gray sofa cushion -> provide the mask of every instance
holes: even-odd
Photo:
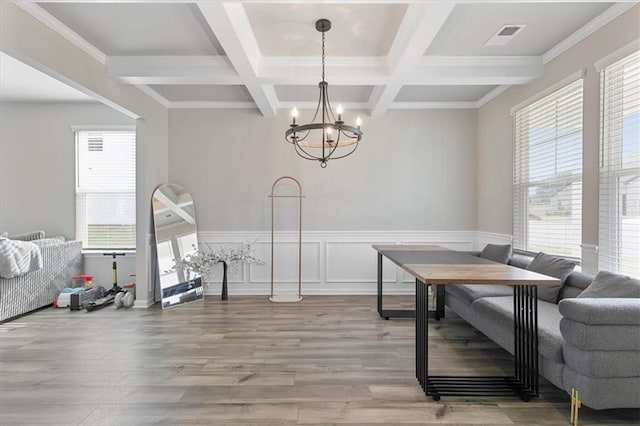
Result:
[[[480,257],[500,263],[507,264],[512,254],[512,248],[511,244],[505,245],[487,244],[484,248],[480,254]]]
[[[475,300],[482,297],[507,296],[513,296],[513,289],[511,286],[501,285],[445,285],[447,295],[454,295],[464,302],[469,305]]]
[[[65,238],[61,236],[56,236],[58,237],[54,237],[39,239],[31,241],[33,243],[41,247],[63,243],[65,242]]]
[[[580,298],[640,298],[640,280],[634,279],[628,276],[613,273],[605,271],[599,271],[590,285],[577,297]]]
[[[564,299],[558,304],[558,308],[563,317],[585,324],[633,325],[640,326],[640,299],[632,298],[620,298],[616,299],[612,298],[599,299],[587,298],[576,298],[572,299]]]
[[[588,325],[566,318],[562,318],[560,322],[560,331],[566,342],[582,350],[623,351],[627,351],[631,350],[640,351],[640,334],[636,325]]]
[[[539,300],[538,303],[538,326],[539,348],[540,354],[552,361],[559,362],[563,362],[562,347],[564,340],[562,337],[559,326],[561,318],[557,305]],[[503,296],[501,297],[486,297],[475,300],[472,304],[473,309],[481,316],[493,324],[497,332],[505,335],[504,340],[509,341],[512,348],[513,344],[513,296]]]
[[[553,303],[557,303],[560,290],[566,279],[575,267],[575,263],[562,258],[545,254],[541,252],[536,255],[526,269],[559,279],[562,283],[557,286],[538,286],[538,298],[547,302]]]
[[[623,377],[640,376],[640,352],[636,351],[600,351],[596,350],[584,351],[570,344],[566,343],[563,348],[563,353],[566,364],[576,371],[583,375],[593,377]]]

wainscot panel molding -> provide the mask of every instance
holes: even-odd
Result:
[[[513,238],[509,235],[472,231],[307,231],[302,233],[302,295],[343,295],[376,294],[377,264],[377,255],[371,246],[375,244],[433,244],[456,250],[480,250],[486,243],[509,244]],[[270,291],[271,232],[231,231],[217,232],[203,231],[198,233],[199,242],[210,245],[213,250],[225,245],[232,247],[256,240],[254,254],[265,261],[264,265],[239,265],[228,268],[229,295],[268,295]],[[289,292],[297,289],[298,234],[294,231],[275,232],[275,278],[276,291]],[[385,258],[383,265],[384,270],[385,294],[413,294],[415,285],[412,277]],[[205,284],[205,294],[211,297],[219,297],[221,289],[222,266],[214,268],[213,274]]]

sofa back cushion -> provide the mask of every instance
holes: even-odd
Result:
[[[613,273],[605,271],[599,271],[590,285],[577,297],[580,298],[640,298],[640,280],[632,278],[628,276]]]
[[[506,264],[509,260],[512,254],[512,248],[510,244],[506,245],[487,244],[484,248],[480,254],[480,257],[486,259],[494,261],[499,263]]]
[[[556,278],[560,279],[560,285],[556,286],[538,286],[538,299],[557,304],[560,291],[566,280],[575,267],[575,263],[565,259],[540,252],[533,259],[526,269]]]
[[[17,235],[11,236],[9,236],[9,239],[14,240],[27,241],[31,241],[45,238],[45,231],[39,230],[41,231],[33,231]]]

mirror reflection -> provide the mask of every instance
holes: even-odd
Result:
[[[159,272],[162,303],[163,308],[171,307],[181,304],[204,299],[204,293],[200,274],[190,270],[175,268],[176,261],[183,260],[188,255],[195,253],[198,247],[195,208],[192,196],[185,187],[175,184],[165,184],[157,188],[152,197],[152,203],[156,245],[157,261]]]

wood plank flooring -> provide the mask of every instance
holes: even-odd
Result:
[[[0,325],[0,424],[116,425],[335,424],[569,425],[569,397],[543,379],[540,398],[527,403],[515,398],[443,398],[438,403],[425,396],[414,378],[414,321],[407,319],[380,320],[375,310],[375,296],[311,296],[296,304],[271,304],[266,297],[232,297],[225,303],[212,296],[207,300],[163,311],[159,308],[119,310],[110,307],[90,313],[48,309]],[[463,321],[450,314],[444,321],[430,324],[431,368],[445,374],[500,374],[510,369],[512,357]],[[640,421],[639,410],[599,410],[581,409],[580,425],[637,425]],[[410,304],[410,297],[398,302]]]

